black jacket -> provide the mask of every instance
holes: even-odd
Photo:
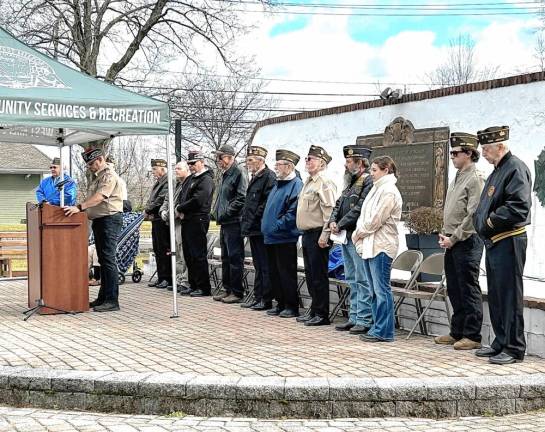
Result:
[[[168,192],[168,175],[166,174],[157,180],[152,189],[147,203],[145,209],[146,213],[151,216],[149,220],[161,220],[159,213],[160,208],[163,203]]]
[[[218,225],[240,222],[241,218],[242,209],[245,201],[246,191],[248,184],[248,180],[246,176],[241,170],[235,162],[231,167],[223,173],[222,179],[216,200],[214,215],[216,221]]]
[[[473,220],[476,231],[484,241],[487,247],[491,247],[493,243],[502,239],[504,234],[530,224],[531,194],[531,175],[527,165],[509,151],[501,160],[498,165],[490,175],[485,184],[481,195],[480,202],[473,216]]]
[[[248,185],[245,202],[242,210],[241,221],[241,232],[243,236],[252,236],[261,235],[261,222],[268,196],[276,180],[276,175],[272,170],[265,166],[265,168],[252,178]]]
[[[358,177],[353,175],[349,186],[343,192],[337,201],[330,217],[329,223],[336,222],[339,230],[345,230],[349,233],[355,230],[357,221],[361,212],[362,205],[367,195],[373,186],[373,182],[371,176],[367,174],[363,174]]]
[[[212,170],[207,169],[206,171],[198,176],[191,174],[184,182],[178,200],[177,211],[184,214],[184,218],[181,222],[205,216],[209,218],[214,189],[214,182]]]

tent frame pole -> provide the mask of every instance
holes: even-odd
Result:
[[[166,135],[165,140],[166,140],[167,168],[168,199],[169,205],[168,207],[169,213],[170,253],[171,264],[172,268],[172,296],[173,294],[172,304],[173,310],[170,318],[178,318],[179,316],[178,312],[177,293],[177,285],[176,252],[174,208],[177,203],[174,203],[173,182],[173,168],[171,160],[171,142],[170,135]]]
[[[57,139],[59,147],[60,159],[60,172],[59,181],[61,182],[60,195],[60,205],[61,209],[65,205],[64,200],[64,184],[62,183],[64,180],[64,162],[63,158],[64,136],[64,130],[61,128],[59,128],[58,131]]]

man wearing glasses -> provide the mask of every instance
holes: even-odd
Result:
[[[118,238],[121,231],[123,221],[122,217],[123,203],[122,190],[118,175],[114,171],[111,165],[107,163],[102,150],[91,148],[81,154],[83,158],[93,176],[88,188],[87,199],[83,202],[74,206],[67,206],[63,207],[66,216],[85,211],[92,222],[92,226],[98,258],[101,268],[101,284],[97,299],[89,304],[97,312],[119,311],[118,294],[118,271],[115,257],[116,253]]]
[[[299,195],[302,188],[302,181],[296,174],[295,167],[301,158],[292,151],[280,149],[276,151],[276,163],[274,168],[277,179],[268,197],[262,220],[261,227],[266,247],[272,290],[277,303],[276,307],[267,311],[267,315],[283,318],[293,318],[299,315],[299,303],[297,289],[297,242],[300,235],[296,225],[296,214]]]
[[[36,198],[39,203],[48,202],[49,204],[59,206],[60,204],[60,191],[57,186],[61,181],[61,173],[60,158],[56,157],[51,161],[50,167],[51,176],[46,178],[41,181],[36,191]],[[65,172],[63,179],[66,183],[64,185],[64,204],[70,206],[74,205],[76,201],[77,190],[75,181]]]
[[[525,163],[511,153],[507,142],[509,138],[509,126],[494,126],[477,132],[484,159],[495,166],[484,186],[480,202],[473,219],[476,230],[484,242],[486,249],[486,267],[490,318],[495,337],[490,347],[484,347],[476,351],[478,357],[488,357],[491,364],[508,364],[523,361],[525,353],[526,345],[524,333],[523,304],[523,273],[526,257],[527,240],[526,225],[530,225],[531,193],[531,174]]]
[[[238,166],[235,160],[235,149],[229,145],[223,145],[215,152],[217,165],[223,173],[214,211],[215,219],[220,228],[220,237],[222,268],[222,282],[225,292],[214,297],[214,300],[229,304],[241,302],[244,294],[244,289],[242,284],[244,267],[244,245],[241,230],[241,217],[246,195],[248,181],[247,177]]]
[[[306,282],[312,302],[309,314],[297,318],[297,322],[301,322],[308,326],[314,326],[329,325],[329,284],[328,271],[329,249],[329,237],[330,233],[329,220],[336,203],[336,187],[333,181],[325,175],[325,171],[332,158],[322,147],[312,145],[305,160],[305,166],[308,176],[303,186],[297,208],[297,227],[302,233],[302,245]]]
[[[475,164],[479,159],[477,135],[455,132],[450,135],[450,157],[454,167],[458,170],[454,179],[448,189],[444,209],[444,219],[443,234],[439,234],[439,244],[445,251],[445,272],[449,298],[453,308],[451,323],[450,334],[438,336],[433,340],[438,344],[452,345],[455,350],[468,350],[481,348],[481,331],[483,315],[482,308],[482,295],[479,283],[480,264],[483,251],[483,243],[476,233],[472,219],[479,202],[484,182],[482,174],[476,169]]]
[[[214,191],[214,181],[212,171],[206,167],[203,154],[196,150],[188,152],[187,163],[192,174],[184,182],[177,202],[176,215],[181,221],[181,232],[183,253],[188,269],[188,279],[190,287],[189,295],[193,297],[210,296],[211,290],[207,253],[207,234],[209,227],[212,198]],[[187,290],[183,294],[188,294]]]

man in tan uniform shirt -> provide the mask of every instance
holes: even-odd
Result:
[[[451,150],[450,155],[454,167],[458,169],[454,181],[449,185],[444,208],[444,234],[440,235],[439,245],[445,249],[445,271],[449,298],[453,307],[450,334],[436,337],[435,342],[439,344],[451,344],[456,350],[469,350],[481,347],[482,305],[482,296],[479,284],[479,272],[483,249],[483,242],[476,233],[472,219],[479,202],[484,183],[484,179],[474,165],[479,158],[477,135],[456,132],[451,134],[450,141]]]
[[[306,169],[309,175],[304,184],[298,202],[296,219],[297,227],[302,233],[302,245],[307,288],[312,298],[310,314],[296,318],[298,322],[302,322],[307,326],[329,325],[329,283],[328,272],[329,250],[329,219],[336,202],[336,186],[325,174],[326,166],[332,159],[322,147],[312,145],[306,158]]]
[[[121,231],[123,221],[122,216],[123,205],[122,188],[118,176],[113,169],[107,162],[101,149],[95,149],[91,148],[81,154],[92,174],[92,180],[88,186],[87,200],[75,206],[67,206],[63,208],[67,217],[84,210],[91,221],[95,241],[96,250],[101,268],[101,284],[97,299],[89,304],[96,312],[119,311],[118,294],[118,271],[115,257],[118,238]]]

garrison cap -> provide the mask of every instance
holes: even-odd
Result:
[[[493,126],[477,132],[478,140],[481,145],[485,144],[489,144],[506,141],[509,139],[509,126]]]
[[[60,163],[60,158],[58,157],[54,157],[51,162],[51,165],[55,165],[60,166],[61,162]]]
[[[257,156],[261,157],[266,158],[266,157],[268,153],[267,149],[264,148],[259,146],[249,146],[247,156]]]
[[[96,148],[90,148],[85,151],[81,153],[83,159],[84,159],[85,163],[90,163],[92,162],[101,156],[104,156],[102,149]]]
[[[323,148],[319,146],[311,145],[310,150],[309,148],[308,156],[314,156],[319,158],[323,160],[324,160],[328,165],[332,158]]]
[[[167,167],[167,161],[163,159],[151,159],[151,167]]]
[[[449,142],[451,147],[459,147],[457,146],[474,149],[476,150],[479,144],[478,140],[476,135],[463,132],[452,132],[450,136]]]
[[[351,157],[355,157],[364,158],[369,160],[371,156],[372,150],[366,147],[359,145],[347,145],[343,147],[343,153],[345,158]]]
[[[280,149],[276,151],[276,160],[285,160],[291,162],[295,165],[299,162],[300,158],[297,154],[289,150],[281,149]]]

